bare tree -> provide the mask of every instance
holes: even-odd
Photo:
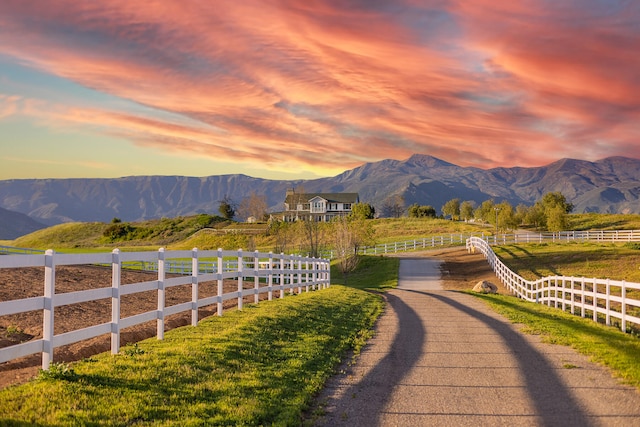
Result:
[[[396,195],[391,196],[384,201],[382,208],[382,216],[387,217],[399,218],[403,216],[405,209],[405,203],[404,198],[400,195],[396,194]]]
[[[302,236],[301,246],[308,251],[310,257],[318,257],[319,255],[320,247],[324,239],[324,224],[320,221],[316,221],[311,218],[308,220],[298,221],[297,223]]]
[[[333,223],[334,237],[334,255],[338,262],[338,267],[342,273],[346,284],[348,274],[356,269],[359,261],[357,250],[357,237],[355,233],[351,222],[345,217],[340,217],[335,219]]]
[[[252,193],[247,197],[242,200],[237,210],[237,213],[240,218],[247,219],[251,217],[258,221],[263,221],[266,215],[268,207],[266,196],[262,195],[263,196],[258,195],[254,192],[250,192]]]

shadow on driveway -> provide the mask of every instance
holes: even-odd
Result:
[[[421,296],[434,299],[487,325],[501,337],[515,358],[530,400],[535,408],[535,414],[500,414],[504,416],[527,417],[534,424],[548,426],[588,426],[593,424],[567,387],[562,382],[547,359],[508,324],[467,306],[447,296],[450,291],[438,292],[429,292],[414,290],[397,290],[385,295],[388,302],[387,310],[392,310],[397,314],[398,328],[390,348],[381,360],[357,383],[349,385],[340,398],[329,402],[329,408],[333,407],[317,425],[375,426],[380,424],[386,409],[393,412],[393,408],[386,408],[395,390],[403,387],[403,379],[418,363],[423,356],[428,333],[423,325],[428,323],[404,301]],[[460,415],[473,424],[486,424],[488,414],[493,413],[489,407],[484,414],[470,414],[460,412],[461,402],[452,401],[449,408],[438,408],[441,414]],[[435,415],[434,410],[426,410],[429,404],[415,395],[415,403],[411,402],[413,410],[405,414],[424,414]],[[377,341],[393,332],[389,320],[378,326]],[[385,351],[384,344],[373,341],[363,352],[375,353]],[[362,354],[355,365],[364,362]],[[430,384],[430,378],[423,378],[424,384]]]

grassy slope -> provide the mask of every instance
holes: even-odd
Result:
[[[73,366],[73,372],[61,373],[57,379],[42,379],[0,391],[0,423],[6,426],[23,422],[86,425],[128,425],[133,424],[176,425],[299,425],[302,413],[349,348],[359,348],[369,335],[372,324],[382,309],[382,298],[373,294],[340,286],[333,286],[326,290],[307,293],[247,307],[241,312],[230,312],[221,317],[213,317],[203,320],[197,328],[187,327],[168,332],[164,341],[147,340],[126,349],[118,356],[103,354]]]
[[[238,229],[249,228],[265,228],[263,224],[256,225],[224,222],[220,219],[213,217],[211,224],[203,225],[203,216],[191,216],[170,219],[166,218],[135,223],[131,223],[136,229],[132,240],[109,241],[103,237],[103,232],[112,224],[100,223],[70,223],[49,227],[11,241],[1,241],[5,245],[41,249],[53,249],[65,251],[72,249],[97,250],[110,250],[116,247],[126,250],[128,247],[133,249],[166,247],[170,249],[189,249],[196,247],[203,249],[233,249],[254,247],[267,251],[272,250],[274,246],[273,238],[261,235],[237,233]],[[492,228],[481,225],[437,219],[394,218],[372,220],[376,243],[383,243],[456,233],[482,233],[491,234]],[[569,216],[569,228],[574,230],[595,229],[640,229],[640,215],[575,214]],[[216,235],[201,229],[204,227],[229,228],[235,231],[226,235]]]

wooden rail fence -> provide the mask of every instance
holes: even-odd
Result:
[[[194,327],[198,322],[198,308],[217,304],[217,315],[222,315],[224,300],[237,299],[238,309],[242,310],[244,297],[254,296],[254,302],[258,303],[260,294],[267,293],[270,301],[277,290],[281,299],[287,290],[291,293],[327,288],[330,283],[330,268],[328,259],[303,257],[296,255],[235,251],[199,251],[195,249],[187,251],[122,252],[117,249],[110,253],[62,254],[49,250],[42,254],[6,255],[0,257],[0,268],[44,267],[44,290],[42,296],[4,301],[0,301],[0,316],[36,311],[43,311],[43,338],[0,349],[0,363],[42,352],[42,368],[47,370],[52,362],[55,348],[106,334],[111,334],[111,352],[116,355],[120,349],[120,330],[156,319],[158,339],[164,339],[165,317],[174,314],[191,311],[191,323]],[[110,298],[111,306],[111,321],[81,329],[54,335],[54,312],[56,307]],[[111,265],[111,286],[74,292],[56,293],[56,267],[64,265],[97,265]],[[157,294],[157,309],[124,318],[120,314],[121,296],[154,290]],[[121,285],[121,272],[127,265],[135,267],[141,263],[152,263],[157,269],[157,280]],[[166,306],[165,293],[168,288],[181,285],[190,285],[192,298],[187,302]],[[190,275],[166,278],[170,262],[183,264],[189,258]],[[198,284],[217,280],[217,295],[204,298],[199,296]],[[237,280],[237,291],[223,293],[223,283],[225,279]],[[245,290],[244,284],[252,282],[253,286]]]

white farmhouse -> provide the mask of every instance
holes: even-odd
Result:
[[[289,222],[299,220],[325,222],[329,221],[334,217],[347,215],[351,213],[352,206],[360,201],[358,193],[297,193],[292,189],[288,189],[286,195],[282,220]]]

